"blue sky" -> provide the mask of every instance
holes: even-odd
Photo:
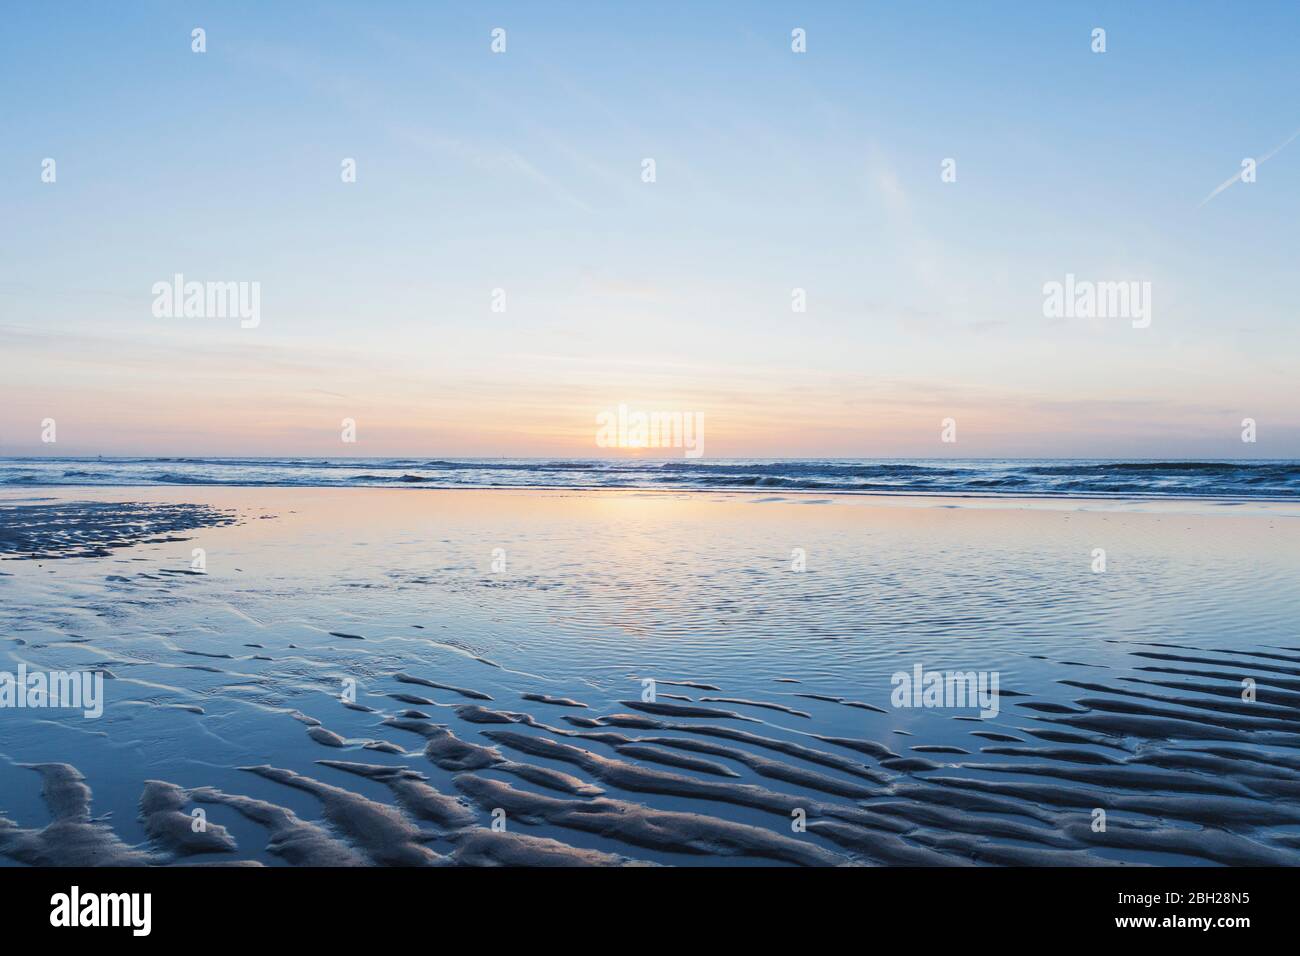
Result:
[[[1058,4],[556,4],[72,4],[8,6],[0,15],[0,209],[0,454],[592,454],[595,415],[618,404],[704,413],[711,455],[1300,457],[1295,272],[1300,197],[1300,140],[1285,145],[1241,182],[1202,202],[1249,157],[1263,157],[1300,129],[1300,7],[1288,4]],[[1045,318],[1042,285],[1065,277],[1151,282],[1152,323],[1138,330],[1123,318]],[[151,286],[180,272],[190,279],[260,282],[261,323],[153,316]],[[360,443],[339,448],[340,418],[357,419]],[[958,420],[959,443],[939,445],[942,418]],[[1258,443],[1240,443],[1242,418],[1257,419]],[[44,417],[59,422],[56,445],[39,442]],[[792,28],[807,30],[807,54],[790,52]],[[507,30],[507,52],[490,53],[492,28]],[[357,183],[340,182],[343,158],[357,159]],[[57,183],[40,182],[43,158],[57,160]],[[191,52],[192,28],[206,29],[207,53]],[[794,287],[807,290],[808,312],[791,312]],[[489,310],[492,289],[506,290],[506,313]],[[1093,28],[1106,29],[1106,53],[1090,51]],[[957,182],[940,181],[943,159],[956,160]],[[657,182],[641,182],[643,158],[655,159]]]

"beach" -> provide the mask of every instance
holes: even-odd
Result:
[[[427,490],[273,487],[51,487],[0,492],[0,671],[103,674],[103,715],[43,707],[0,708],[0,860],[7,864],[516,865],[1250,865],[1300,863],[1300,644],[1295,635],[1300,507],[1277,501],[977,498],[622,490]],[[930,673],[963,677],[928,687]]]

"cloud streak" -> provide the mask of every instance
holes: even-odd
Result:
[[[1239,171],[1220,184],[1205,197],[1198,206],[1199,208],[1204,206],[1235,183],[1241,180],[1243,169]],[[1256,165],[1259,166],[1282,150],[1286,146],[1300,136],[1300,129],[1298,129],[1285,140],[1257,160]]]

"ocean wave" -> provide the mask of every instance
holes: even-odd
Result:
[[[1244,461],[1019,460],[690,459],[535,459],[307,458],[28,458],[0,459],[0,486],[82,485],[119,486],[184,485],[321,487],[504,488],[631,488],[689,490],[775,490],[872,494],[1006,495],[1031,496],[1294,498],[1300,495],[1300,462],[1272,460]]]

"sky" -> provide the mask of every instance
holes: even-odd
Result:
[[[597,415],[616,407],[704,415],[709,457],[1300,457],[1296,273],[1300,198],[1300,5],[1189,3],[342,3],[65,3],[0,7],[0,455],[266,455],[597,456],[635,452],[596,446]],[[1149,282],[1149,317],[1045,314],[1045,283]],[[156,285],[184,281],[258,283],[257,325],[231,315],[158,314]],[[1256,442],[1241,442],[1244,418],[1256,421]],[[944,419],[955,421],[956,442],[941,441]],[[343,419],[355,421],[355,443],[343,442]],[[804,30],[806,53],[792,50],[793,30]],[[1254,182],[1235,178],[1253,158]]]

